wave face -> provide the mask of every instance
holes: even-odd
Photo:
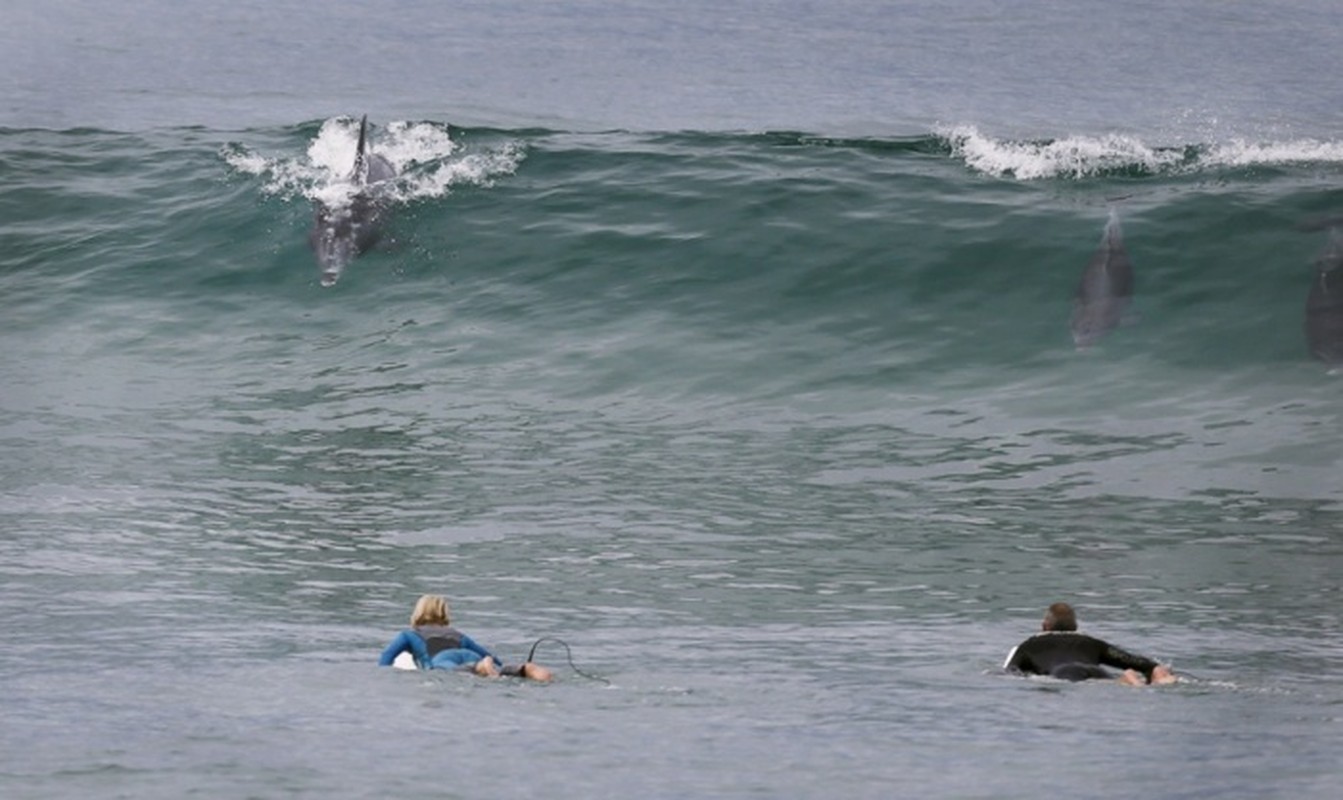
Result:
[[[136,135],[96,131],[4,131],[0,154],[11,176],[0,199],[17,212],[4,221],[10,374],[48,391],[52,363],[67,363],[67,377],[103,363],[125,363],[121,380],[201,373],[227,397],[246,384],[265,394],[276,362],[353,370],[362,337],[403,342],[387,359],[419,386],[456,387],[466,382],[487,394],[601,407],[637,399],[665,408],[777,406],[890,414],[891,405],[936,410],[953,397],[973,396],[1021,426],[1064,416],[1131,415],[1162,398],[1187,397],[1187,408],[1164,408],[1177,431],[1203,430],[1207,404],[1241,399],[1246,414],[1320,392],[1325,366],[1311,360],[1304,332],[1304,306],[1342,200],[1333,185],[1343,154],[1339,143],[1295,140],[1155,147],[1125,136],[1018,142],[992,139],[967,127],[897,139],[837,139],[792,132],[631,134],[459,128],[433,121],[394,121],[374,129],[374,148],[398,166],[389,241],[351,266],[337,288],[324,289],[304,238],[314,203],[341,191],[357,133],[354,119],[336,119],[238,133],[172,129]],[[1137,287],[1124,323],[1084,353],[1073,349],[1069,331],[1073,294],[1111,214],[1120,220]],[[275,377],[295,392],[324,372]],[[1324,490],[1305,480],[1289,492],[1318,497]]]
[[[561,337],[583,353],[574,386],[673,386],[681,393],[725,379],[747,395],[821,387],[881,389],[894,380],[932,381],[986,368],[1040,375],[1080,363],[1066,345],[1071,294],[1112,209],[1120,215],[1137,277],[1137,323],[1110,337],[1105,358],[1249,368],[1303,363],[1303,303],[1328,234],[1300,230],[1341,213],[1333,182],[1343,158],[1343,143],[1303,140],[1153,146],[1128,136],[1000,141],[963,125],[921,137],[845,140],[798,134],[573,134],[541,130],[459,129],[435,122],[393,122],[375,131],[375,148],[397,165],[391,244],[358,262],[339,291],[316,291],[315,268],[303,242],[313,200],[338,201],[355,145],[354,120],[336,119],[231,135],[196,129],[147,133],[7,131],[0,137],[7,169],[7,290],[22,301],[24,325],[47,327],[97,317],[112,297],[196,319],[200,307],[237,306],[243,326],[254,299],[362,317],[409,301],[492,330],[510,329],[515,345],[538,353]]]

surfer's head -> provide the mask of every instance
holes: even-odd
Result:
[[[416,627],[426,625],[450,625],[449,607],[446,601],[442,596],[434,595],[423,595],[417,602],[411,616],[411,626]]]
[[[1058,602],[1049,606],[1042,622],[1042,630],[1047,632],[1052,631],[1077,631],[1077,619],[1073,608],[1067,603]]]

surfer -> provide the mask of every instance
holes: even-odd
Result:
[[[1130,653],[1095,637],[1077,632],[1077,619],[1073,608],[1067,603],[1058,602],[1049,606],[1042,623],[1042,632],[1025,640],[1009,653],[1003,669],[1022,673],[1045,675],[1068,681],[1080,681],[1090,679],[1115,679],[1127,685],[1164,684],[1174,683],[1177,679],[1168,667],[1148,658]],[[1118,675],[1106,670],[1107,666],[1122,670]]]
[[[401,654],[410,653],[416,666],[422,669],[467,669],[483,677],[511,676],[546,682],[552,679],[552,672],[542,665],[529,661],[513,666],[505,666],[502,661],[465,634],[450,626],[449,605],[441,595],[424,595],[417,601],[410,619],[411,628],[401,631],[380,655],[379,666],[393,666]]]

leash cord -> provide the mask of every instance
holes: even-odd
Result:
[[[544,636],[534,642],[527,657],[526,662],[532,662],[537,650],[542,643],[549,642],[554,642],[564,647],[569,666],[575,673],[587,679],[600,682],[610,686],[611,682],[606,678],[584,672],[574,663],[570,646],[564,640],[551,636]]]

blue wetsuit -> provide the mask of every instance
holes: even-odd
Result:
[[[502,670],[502,660],[466,635],[449,626],[431,625],[401,631],[380,655],[379,666],[390,666],[401,652],[410,652],[421,669],[453,669],[473,666],[484,657],[492,657]]]

